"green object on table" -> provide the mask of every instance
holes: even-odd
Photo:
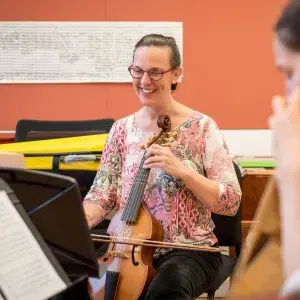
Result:
[[[238,162],[238,164],[244,168],[275,168],[276,166],[276,162],[273,160],[245,160],[239,159]]]

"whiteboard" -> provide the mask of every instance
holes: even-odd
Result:
[[[134,47],[138,40],[146,34],[157,33],[174,37],[176,41],[182,56],[183,50],[183,29],[182,22],[0,22],[0,83],[72,83],[95,82],[131,82],[132,80],[127,68],[131,64]]]

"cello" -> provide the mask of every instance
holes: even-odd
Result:
[[[243,297],[252,296],[255,300],[255,294],[259,295],[263,293],[266,295],[278,295],[285,280],[283,270],[281,248],[281,231],[280,208],[280,201],[277,183],[275,177],[271,177],[268,182],[260,201],[254,220],[255,221],[250,230],[250,235],[251,239],[243,249],[233,277],[233,281],[229,292],[228,299],[242,299]]]
[[[105,274],[89,292],[90,296],[93,300],[131,300],[142,299],[147,291],[148,287],[155,275],[155,270],[152,265],[154,249],[158,247],[165,248],[193,250],[197,251],[201,250],[215,252],[219,252],[219,248],[183,244],[162,242],[164,235],[163,227],[151,214],[145,202],[143,202],[143,196],[150,170],[142,168],[146,159],[145,151],[138,170],[126,204],[124,208],[118,211],[111,221],[107,231],[109,236],[98,235],[92,234],[92,240],[96,242],[103,242],[109,244],[105,253],[98,262],[107,264],[107,270]],[[165,115],[158,116],[157,124],[161,131],[159,134],[155,134],[141,149],[146,149],[155,143],[165,146],[174,141],[177,133],[171,131],[171,122],[169,117]]]

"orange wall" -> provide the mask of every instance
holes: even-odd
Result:
[[[271,43],[272,37],[271,28],[286,0],[233,0],[221,1],[199,0],[63,0],[0,0],[0,21],[7,21],[182,21],[184,28],[184,80],[175,96],[177,100],[189,106],[199,110],[213,117],[222,129],[251,128],[267,128],[267,118],[270,112],[270,99],[273,94],[283,92],[282,79],[274,67]],[[0,130],[13,130],[18,119],[23,118],[52,119],[88,119],[108,117],[121,118],[139,108],[139,103],[130,84],[100,84],[46,84],[0,85]]]

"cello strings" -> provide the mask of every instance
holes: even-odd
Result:
[[[138,193],[141,184],[145,185],[148,178],[150,171],[149,169],[143,169],[143,165],[146,158],[146,151],[144,151],[140,165],[138,171],[137,177],[136,177],[127,202],[123,211],[125,221],[120,220],[118,224],[116,229],[116,233],[117,237],[126,238],[123,234],[128,235],[127,237],[131,237],[132,231],[132,225],[127,224],[126,219],[133,218],[131,219],[136,219],[138,215],[138,211],[140,208],[142,202],[140,198],[143,197],[143,192],[142,195]],[[126,253],[127,248],[132,247],[127,244],[113,243],[113,249],[124,254]],[[109,256],[109,269],[114,268],[112,264],[114,260],[114,257]],[[116,271],[120,271],[121,260],[122,258],[117,259]],[[154,142],[158,140],[161,136],[162,133],[154,140]],[[144,192],[145,186],[143,190]]]
[[[141,170],[141,165],[142,165],[145,159],[145,151],[144,153],[138,171],[137,177],[136,177],[127,202],[123,211],[124,217],[128,219],[131,215],[130,215],[132,209],[129,207],[131,206],[135,207],[136,199],[140,181],[139,178],[143,173],[141,175],[142,168]],[[124,234],[129,236],[130,238],[132,231],[132,226],[128,224],[127,223],[126,221],[122,221],[120,220],[116,229],[116,233],[117,237],[122,239],[124,236]],[[114,246],[115,250],[123,254],[126,254],[126,250],[131,246],[127,244],[115,244]],[[116,271],[120,271],[121,263],[121,259],[123,258],[116,258],[117,260]],[[112,260],[114,260],[114,257],[112,257]]]

